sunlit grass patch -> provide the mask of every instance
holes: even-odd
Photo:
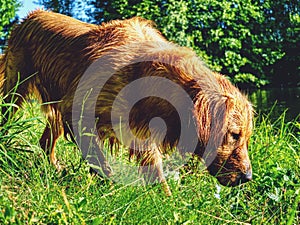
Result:
[[[193,173],[181,174],[179,180],[168,179],[173,195],[167,198],[159,185],[139,185],[133,182],[124,184],[107,180],[100,177],[91,175],[87,163],[82,159],[81,154],[73,143],[60,138],[57,147],[58,157],[64,168],[62,172],[57,172],[54,167],[50,165],[48,158],[38,144],[45,125],[45,121],[36,102],[25,103],[23,110],[19,110],[1,130],[0,143],[0,224],[112,224],[258,224],[299,224],[299,196],[300,168],[299,145],[300,139],[299,122],[286,122],[284,114],[273,123],[265,115],[255,121],[255,128],[249,148],[253,169],[253,181],[234,188],[223,187],[199,165],[195,167]],[[119,153],[128,151],[122,148]]]

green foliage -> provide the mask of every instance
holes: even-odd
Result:
[[[167,179],[174,196],[166,198],[159,185],[150,186],[126,185],[108,182],[99,177],[89,175],[87,164],[81,160],[81,154],[72,143],[60,139],[57,147],[59,160],[65,169],[59,173],[50,165],[46,156],[37,143],[45,125],[36,103],[32,104],[27,103],[24,110],[20,110],[1,131],[6,130],[0,137],[0,224],[7,224],[175,224],[299,224],[300,172],[299,140],[300,129],[299,122],[285,122],[284,114],[274,122],[270,122],[267,116],[263,116],[256,121],[256,125],[249,147],[253,170],[253,181],[234,188],[219,187],[216,180],[206,172],[202,170],[201,164],[193,164],[193,173],[182,173],[180,180]],[[121,150],[126,153],[126,148]]]
[[[16,6],[18,6],[17,1],[15,0],[0,0],[0,10],[1,20],[0,27],[0,36],[1,38],[4,34],[3,31],[2,31],[5,26],[9,25],[12,18],[14,18],[14,17],[16,13]]]
[[[252,74],[248,73],[238,73],[237,76],[236,74],[232,80],[233,83],[236,83],[240,85],[238,86],[245,87],[250,87],[248,86],[252,85],[252,87],[256,87],[258,88],[262,86],[264,86],[269,83],[267,80],[265,80],[259,79]]]
[[[300,22],[299,18],[300,14],[300,2],[296,0],[289,1],[287,0],[280,0],[274,1],[268,0],[264,2],[264,8],[265,19],[262,25],[262,31],[268,39],[269,43],[266,47],[271,46],[278,48],[277,49],[281,50],[282,56],[272,64],[265,69],[269,70],[272,75],[270,79],[272,83],[278,83],[283,85],[287,83],[291,83],[295,85],[300,84],[300,56],[299,52],[300,46]],[[275,54],[272,51],[271,54]]]
[[[269,82],[278,83],[277,76],[282,73],[279,69],[284,67],[289,82],[299,81],[299,56],[293,57],[295,53],[289,47],[299,45],[299,1],[265,1],[241,0],[227,1],[211,0],[177,1],[173,0],[163,1],[157,1],[141,0],[137,1],[123,0],[113,1],[87,1],[95,8],[88,14],[92,22],[96,23],[113,19],[126,18],[134,16],[141,16],[155,21],[158,27],[167,38],[185,46],[191,47],[215,70],[230,76],[232,80],[241,85],[249,84],[253,86],[260,86],[268,84]],[[290,70],[284,65],[291,63]]]
[[[47,8],[65,14],[81,18],[84,10],[89,22],[98,23],[114,19],[122,19],[136,16],[140,16],[155,21],[159,30],[170,40],[182,45],[193,48],[204,61],[214,70],[225,74],[238,84],[244,87],[270,85],[291,85],[295,86],[300,84],[300,57],[299,53],[300,45],[300,2],[296,0],[235,0],[229,1],[221,0],[168,0],[164,1],[154,0],[126,0],[98,1],[92,0],[84,1],[78,0],[74,1],[64,0],[39,0],[38,2]],[[16,2],[0,0],[2,2]]]
[[[47,9],[52,11],[67,15],[69,16],[78,17],[80,18],[80,14],[79,12],[81,9],[83,3],[79,0],[37,0],[36,3],[43,6]]]
[[[20,8],[20,4],[18,0],[0,0],[0,45],[4,45],[5,41],[12,26],[13,22],[14,19],[16,15],[16,11],[19,6]]]

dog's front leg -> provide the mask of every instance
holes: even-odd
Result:
[[[147,183],[153,183],[158,181],[161,184],[164,191],[167,196],[171,196],[172,194],[163,173],[162,155],[161,153],[157,147],[152,145],[150,150],[145,150],[141,152],[139,152],[139,156],[138,159],[140,163],[139,173],[144,175],[143,176]]]

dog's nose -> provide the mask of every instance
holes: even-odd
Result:
[[[243,173],[241,177],[241,182],[244,183],[245,183],[252,180],[252,171],[251,167],[247,169],[246,173]]]

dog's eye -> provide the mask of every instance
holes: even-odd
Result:
[[[239,141],[240,135],[240,134],[235,133],[231,133],[232,138],[237,141],[238,139]]]

